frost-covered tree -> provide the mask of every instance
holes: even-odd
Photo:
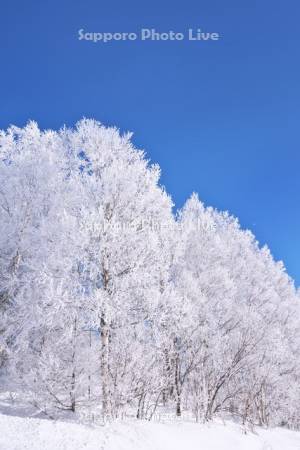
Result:
[[[69,178],[66,169],[68,158],[67,151],[62,147],[60,139],[52,132],[40,132],[33,122],[24,129],[11,128],[6,134],[1,134],[1,178],[2,182],[1,203],[3,212],[1,216],[1,239],[1,293],[7,298],[6,303],[5,329],[3,333],[3,340],[12,363],[11,368],[23,385],[29,385],[31,391],[38,395],[47,392],[58,403],[64,404],[57,392],[64,386],[69,395],[72,390],[72,369],[59,356],[73,351],[69,346],[75,323],[80,310],[78,278],[74,269],[81,250],[77,243],[78,218],[77,213],[77,201],[81,198],[77,183]],[[60,387],[55,393],[49,385],[54,385],[54,375]],[[73,408],[71,399],[65,407]],[[56,349],[60,341],[59,353]]]
[[[82,155],[82,180],[86,198],[91,199],[84,204],[81,227],[84,231],[86,246],[82,255],[82,262],[89,287],[91,325],[99,330],[101,341],[101,363],[102,407],[104,416],[110,416],[113,412],[112,396],[113,382],[110,372],[115,369],[110,354],[117,351],[114,347],[117,331],[124,327],[140,325],[146,326],[146,322],[159,294],[160,274],[164,256],[163,247],[160,237],[160,230],[171,223],[171,201],[164,191],[158,186],[159,167],[149,165],[142,152],[135,150],[130,141],[130,135],[120,136],[116,129],[107,129],[92,121],[82,121],[75,132],[66,131],[63,136],[69,148],[73,149],[74,155]],[[129,329],[127,333],[128,338],[132,333]]]
[[[283,364],[291,367],[291,358],[282,359],[282,349],[286,348],[287,342],[284,333],[290,320],[290,308],[291,304],[299,318],[299,306],[295,300],[295,290],[292,282],[286,274],[281,263],[275,263],[267,248],[260,249],[251,232],[241,230],[237,221],[228,215],[203,206],[194,195],[187,203],[182,212],[180,218],[186,249],[182,273],[187,272],[186,278],[191,280],[184,288],[184,292],[189,297],[195,313],[195,304],[198,311],[199,335],[195,341],[202,358],[192,375],[188,394],[192,393],[192,401],[195,410],[207,420],[220,411],[229,411],[261,424],[268,424],[271,413],[272,398],[274,386],[287,381],[283,376]],[[296,334],[297,326],[292,334]]]
[[[45,382],[52,375],[46,390],[62,408],[75,410],[75,392],[79,376],[74,366],[77,355],[76,342],[78,331],[86,326],[99,332],[101,345],[99,352],[103,415],[112,415],[112,372],[114,364],[110,357],[111,350],[115,353],[114,338],[120,328],[142,324],[144,328],[159,295],[164,253],[160,230],[172,221],[170,199],[158,185],[159,171],[158,166],[149,166],[143,154],[133,148],[128,136],[121,137],[116,129],[107,129],[92,121],[82,121],[74,131],[63,129],[60,133],[40,132],[33,123],[23,130],[13,129],[2,136],[2,150],[6,161],[7,146],[10,153],[3,168],[8,174],[9,180],[6,186],[11,198],[4,194],[4,199],[17,217],[11,217],[6,210],[7,228],[18,227],[10,240],[17,248],[13,250],[5,243],[11,254],[8,266],[17,259],[23,262],[19,268],[20,290],[17,294],[16,268],[10,278],[12,286],[12,307],[16,311],[17,323],[8,327],[15,340],[14,345],[15,353],[32,352],[38,371],[45,372],[45,377],[30,369],[34,383],[41,379]],[[64,372],[67,381],[57,383],[63,386],[63,396],[69,395],[68,401],[61,399],[55,386],[56,378],[62,381]],[[29,358],[21,362],[16,358],[18,369],[30,380],[26,368]],[[13,194],[13,180],[20,186],[20,192]],[[23,211],[13,207],[16,201],[25,206]],[[45,360],[53,363],[54,372],[45,364]],[[6,278],[10,274],[9,270],[2,269]],[[63,354],[57,349],[58,342]],[[18,233],[22,235],[21,245],[19,237]]]
[[[239,417],[243,423],[264,425],[277,424],[299,427],[300,369],[298,358],[300,347],[299,295],[281,263],[275,262],[268,248],[259,246],[252,233],[241,229],[238,220],[226,213],[205,207],[194,193],[177,215],[172,214],[172,201],[159,184],[160,171],[158,165],[151,165],[143,152],[134,148],[129,134],[122,135],[114,128],[107,128],[92,120],[81,120],[74,129],[64,128],[57,132],[40,130],[34,122],[21,129],[13,127],[0,133],[0,357],[1,381],[14,390],[22,391],[31,403],[49,416],[68,411],[113,419],[127,413],[141,419],[151,419],[156,412],[172,411],[177,417],[191,411],[197,420],[207,421],[218,415]]]

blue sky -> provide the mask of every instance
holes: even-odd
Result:
[[[267,243],[275,257],[284,261],[291,276],[300,284],[300,209],[299,204],[300,182],[299,170],[300,164],[299,131],[300,93],[299,28],[300,4],[297,0],[277,1],[205,0],[179,2],[103,1],[54,0],[50,2],[13,0],[1,2],[0,29],[0,127],[5,128],[11,123],[22,126],[30,119],[35,119],[44,128],[58,128],[63,124],[72,125],[83,116],[92,117],[106,124],[133,131],[136,145],[146,150],[151,160],[159,163],[163,172],[162,181],[179,208],[194,190],[206,204],[228,210],[239,217],[243,227],[250,228],[262,244]],[[95,32],[138,32],[143,28],[154,28],[162,32],[174,31],[186,33],[189,28],[221,33],[221,40],[214,42],[169,41],[144,41],[96,43],[78,40],[78,31],[82,29]]]

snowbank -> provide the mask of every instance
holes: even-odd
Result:
[[[51,421],[47,420],[0,415],[0,450],[113,450],[300,450],[300,433],[280,429],[266,430],[258,430],[254,433],[244,434],[241,428],[237,425],[230,423],[223,424],[217,423],[206,425],[184,422],[171,423],[121,422],[104,426],[92,427],[71,423]]]

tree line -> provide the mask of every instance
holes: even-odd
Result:
[[[107,128],[95,121],[83,119],[72,129],[41,131],[33,121],[23,128],[12,127],[0,133],[0,357],[2,387],[24,393],[27,400],[42,412],[52,417],[65,413],[84,414],[88,411],[97,412],[104,418],[114,419],[127,412],[139,419],[150,419],[159,411],[180,416],[188,412],[198,421],[209,421],[216,416],[233,417],[245,424],[300,426],[300,344],[299,295],[283,264],[274,260],[268,248],[260,247],[251,231],[241,229],[238,220],[227,213],[205,206],[194,193],[179,212],[174,213],[172,200],[159,183],[160,171],[158,165],[151,165],[143,152],[134,148],[130,134],[121,135],[116,128]]]

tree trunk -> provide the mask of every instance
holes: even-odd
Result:
[[[143,392],[140,397],[138,402],[138,406],[137,415],[136,414],[137,419],[143,419],[144,417],[144,411],[145,395],[147,395]]]
[[[163,405],[165,406],[167,403],[170,397],[172,397],[173,393],[173,388],[174,390],[173,384],[171,381],[171,362],[168,349],[166,347],[164,350],[164,380],[165,388],[163,389],[162,396]]]
[[[100,330],[101,337],[101,365],[102,387],[102,415],[104,420],[110,417],[110,407],[109,376],[109,327],[103,315],[101,321],[101,332]]]
[[[75,392],[76,386],[76,360],[75,362],[76,354],[76,349],[77,329],[77,320],[75,317],[74,321],[73,338],[73,343],[72,364],[71,387],[70,394],[71,406],[70,408],[72,412],[75,412],[76,406],[76,396]]]
[[[181,387],[180,382],[179,363],[179,355],[177,354],[175,358],[175,381],[176,401],[176,416],[179,417],[181,416]]]
[[[101,365],[102,387],[102,414],[103,420],[109,419],[111,415],[110,406],[109,372],[109,341],[110,335],[109,324],[104,310],[101,316],[100,326],[101,342]],[[103,262],[102,273],[103,287],[106,292],[110,295],[109,283],[110,281],[109,271],[105,267]]]

